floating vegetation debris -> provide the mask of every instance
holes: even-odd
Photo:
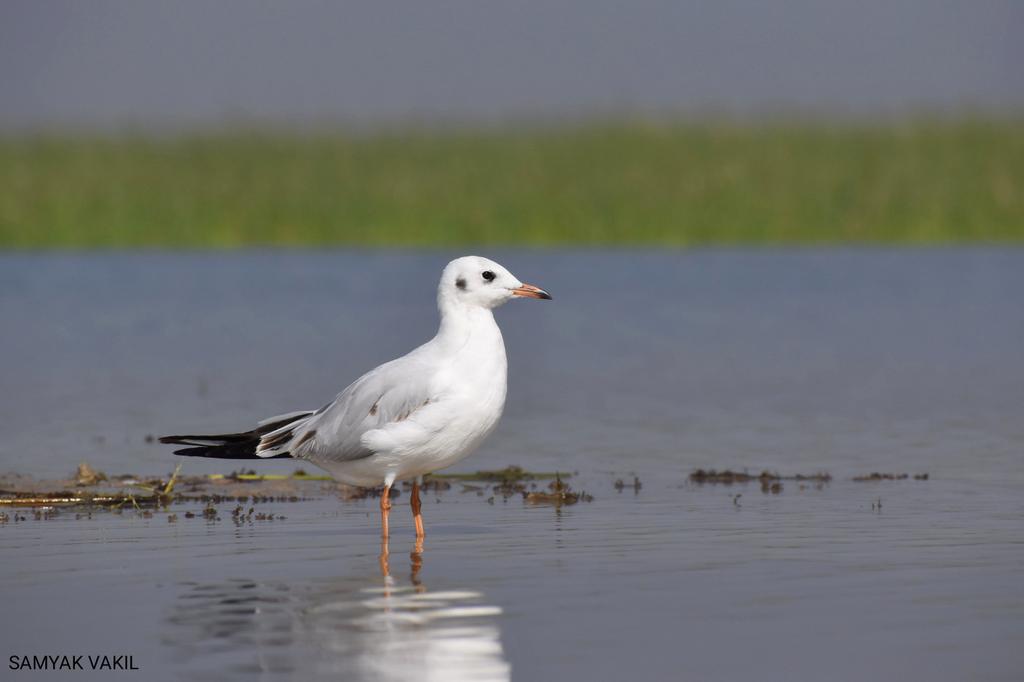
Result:
[[[570,474],[558,472],[532,472],[515,465],[498,470],[483,470],[472,473],[463,473],[431,474],[428,478],[433,479],[463,481],[494,482],[505,484],[512,484],[526,481],[558,479],[562,477],[569,478]]]
[[[247,500],[251,497],[253,502],[296,502],[304,498],[297,494],[300,489],[291,484],[290,480],[277,482],[247,482],[223,476],[215,480],[205,476],[180,477],[180,464],[166,480],[159,477],[142,477],[130,474],[108,477],[84,463],[79,466],[72,478],[52,481],[38,481],[29,477],[13,474],[0,476],[0,505],[17,507],[83,506],[115,509],[130,508],[140,512],[177,503],[192,502],[215,503]]]
[[[232,512],[232,520],[237,525],[250,524],[254,521],[265,521],[284,520],[287,518],[282,515],[275,515],[272,513],[256,512],[255,508],[250,506],[247,511],[242,505],[238,505]]]
[[[783,476],[773,472],[765,471],[755,475],[745,472],[737,472],[727,469],[722,471],[698,469],[690,474],[689,480],[696,483],[724,484],[729,485],[735,483],[747,483],[757,481],[781,481],[785,480],[826,483],[832,481],[832,476],[826,472],[821,472],[809,475],[800,474],[789,476]]]
[[[593,502],[593,497],[585,492],[574,492],[569,485],[556,476],[555,480],[549,484],[548,491],[522,491],[523,498],[528,503],[553,505],[557,507],[575,504],[579,502]]]
[[[336,483],[328,476],[310,475],[300,469],[289,475],[261,475],[252,470],[242,469],[225,474],[181,476],[181,465],[166,477],[129,474],[106,475],[83,461],[69,479],[39,480],[13,473],[0,475],[0,507],[33,507],[30,516],[40,519],[55,518],[59,508],[77,507],[72,513],[75,519],[91,518],[94,510],[105,510],[116,515],[124,514],[147,519],[163,514],[170,525],[196,518],[215,523],[229,516],[236,525],[285,520],[283,515],[257,510],[256,505],[275,502],[298,502],[334,493],[344,501],[380,498],[384,487],[362,488]],[[532,472],[516,465],[502,469],[453,474],[435,474],[424,477],[420,490],[439,496],[458,482],[464,492],[472,492],[490,504],[519,497],[529,504],[569,505],[594,499],[590,494],[573,490],[565,480],[570,475],[557,472]],[[402,485],[390,488],[390,496],[395,499],[411,489],[412,481],[403,481]],[[24,521],[27,517],[16,512],[0,516],[0,524]],[[622,489],[640,490],[641,482],[635,476],[632,483],[622,482]],[[174,509],[173,505],[191,505],[191,509]],[[316,483],[329,480],[329,487]]]
[[[751,474],[745,471],[735,471],[728,469],[720,471],[712,469],[698,469],[689,474],[689,481],[697,484],[726,485],[754,483],[760,483],[762,493],[779,494],[783,491],[783,481],[795,481],[801,483],[800,490],[804,490],[807,484],[811,484],[820,489],[832,480],[832,476],[826,472],[821,472],[813,474],[800,474],[785,476],[765,470],[758,474]]]
[[[866,482],[889,481],[905,480],[910,479],[922,481],[929,480],[929,473],[914,474],[911,478],[911,475],[904,473],[898,474],[873,472],[867,475],[857,476],[851,479],[856,482]]]
[[[369,499],[378,499],[383,495],[384,487],[380,486],[370,488],[351,486],[346,484],[338,483],[337,488],[339,497],[345,501],[349,501]],[[389,499],[401,497],[402,491],[396,487],[392,487],[389,492]]]
[[[642,487],[642,483],[638,477],[634,476],[632,483],[627,483],[622,479],[617,479],[614,484],[616,490],[621,493],[626,487],[633,488],[634,494],[638,494]]]
[[[537,487],[536,481],[555,479],[551,485],[559,484],[569,487],[560,480],[571,476],[567,473],[555,472],[532,472],[517,466],[511,465],[499,470],[482,470],[470,473],[433,474],[425,478],[425,485],[436,485],[435,490],[444,490],[451,486],[448,481],[462,482],[461,492],[475,492],[477,496],[484,497],[486,490],[485,486],[473,485],[471,483],[492,483],[491,491],[506,501],[514,496],[533,494]],[[494,497],[488,497],[487,501],[493,504]],[[562,504],[570,504],[576,501],[568,502],[563,499]],[[536,493],[541,496],[547,493]]]
[[[100,482],[108,480],[106,474],[96,471],[87,462],[81,462],[77,469],[75,478],[77,486],[93,486]]]

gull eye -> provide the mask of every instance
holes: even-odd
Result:
[[[495,279],[495,273],[489,270],[483,272],[482,275],[483,279],[489,282]]]

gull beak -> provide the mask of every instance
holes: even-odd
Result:
[[[520,287],[512,289],[513,296],[549,300],[553,297],[547,292],[540,288],[530,284],[524,283]]]

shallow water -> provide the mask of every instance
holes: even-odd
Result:
[[[144,673],[164,678],[496,679],[550,679],[563,674],[605,679],[1019,679],[1023,625],[1024,418],[1024,251],[969,250],[776,252],[505,252],[492,254],[524,279],[551,289],[555,302],[519,302],[498,312],[510,355],[510,403],[499,431],[461,470],[518,464],[531,469],[576,471],[571,483],[596,499],[560,509],[453,490],[426,498],[427,541],[417,552],[404,497],[397,499],[387,578],[382,577],[374,500],[343,501],[329,493],[311,502],[266,504],[284,520],[233,524],[226,504],[219,522],[163,515],[64,514],[0,525],[4,576],[0,655],[129,653]],[[42,476],[67,475],[81,458],[108,472],[164,473],[174,464],[166,448],[144,441],[150,433],[243,427],[257,417],[320,404],[360,372],[411,347],[434,332],[433,281],[449,253],[258,252],[241,254],[4,255],[0,260],[3,437],[1,467]],[[770,469],[789,474],[829,470],[835,479],[823,488],[785,480],[781,494],[762,493],[758,485],[697,486],[686,475],[697,466]],[[850,477],[872,471],[929,472],[930,479],[858,484]],[[229,465],[188,460],[185,473],[226,472]],[[636,473],[644,487],[617,492],[612,482]],[[261,470],[286,472],[293,467],[274,461]]]

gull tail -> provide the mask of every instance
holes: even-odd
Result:
[[[259,423],[257,428],[246,432],[212,435],[187,435],[165,436],[159,438],[160,443],[192,446],[177,450],[173,454],[185,456],[232,459],[250,459],[287,458],[291,457],[290,451],[271,454],[257,454],[257,449],[265,435],[278,431],[290,433],[289,425],[314,413],[310,411],[303,411],[272,418]]]

